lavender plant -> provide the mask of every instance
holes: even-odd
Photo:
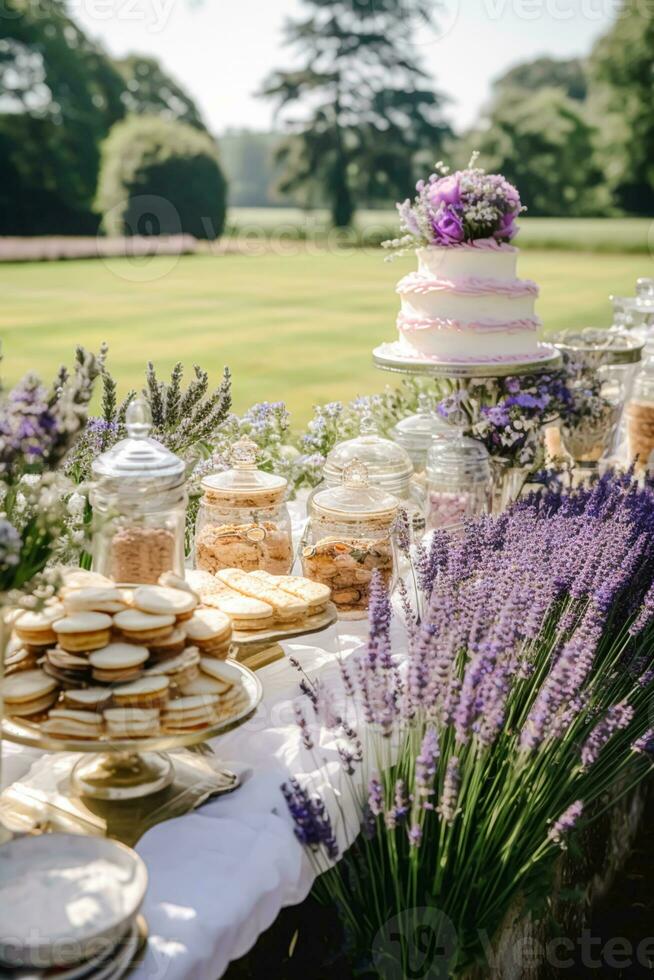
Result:
[[[308,711],[301,707],[303,745],[314,757],[315,788],[307,775],[284,790],[298,835],[320,875],[318,890],[338,906],[353,953],[360,963],[378,950],[372,966],[379,975],[408,975],[407,948],[374,942],[389,920],[399,917],[409,929],[420,925],[421,908],[431,908],[449,928],[447,961],[436,975],[459,976],[482,956],[481,937],[496,935],[512,903],[521,895],[532,903],[546,894],[558,856],[574,832],[595,820],[618,794],[628,792],[651,770],[654,609],[654,490],[610,473],[593,486],[570,493],[541,492],[495,518],[478,518],[459,539],[437,531],[420,564],[426,612],[419,623],[404,602],[405,636],[393,644],[390,602],[378,581],[372,590],[369,640],[365,652],[341,664],[341,690],[302,680]],[[351,801],[356,827],[347,821],[338,801]],[[325,757],[326,732],[338,746],[331,759]]]

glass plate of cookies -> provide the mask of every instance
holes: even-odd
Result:
[[[73,771],[72,784],[79,793],[102,799],[126,799],[157,791],[171,783],[174,771],[165,751],[201,743],[239,726],[254,714],[263,694],[260,680],[246,666],[226,658],[233,649],[232,620],[220,610],[202,604],[200,597],[182,580],[169,579],[165,585],[122,587],[92,572],[66,571],[59,594],[40,610],[16,615],[7,653],[3,691],[5,703],[3,735],[10,740],[49,751],[72,751],[86,754]]]

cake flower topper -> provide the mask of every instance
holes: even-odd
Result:
[[[519,231],[515,220],[524,209],[517,189],[501,175],[489,174],[475,165],[478,154],[474,152],[467,168],[453,173],[441,161],[435,165],[435,170],[426,181],[421,179],[416,186],[417,194],[413,201],[409,199],[397,205],[403,237],[382,243],[386,247],[400,253],[407,248],[428,246],[453,247],[480,242],[490,246],[510,242]]]

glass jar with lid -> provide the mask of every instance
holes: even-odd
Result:
[[[380,435],[377,425],[371,415],[364,415],[361,421],[359,436],[339,443],[331,450],[326,459],[323,471],[323,482],[314,493],[325,487],[340,487],[345,469],[355,459],[366,465],[370,486],[387,492],[400,499],[416,530],[423,517],[423,499],[420,489],[412,480],[414,470],[411,458],[405,449],[396,442]]]
[[[289,574],[293,563],[293,552],[291,522],[286,502],[287,480],[280,476],[262,471],[256,465],[258,450],[256,443],[246,437],[234,443],[231,450],[232,468],[206,477],[201,484],[203,495],[200,503],[196,525],[195,546],[195,566],[212,574],[223,568],[234,567],[247,571],[264,570],[272,574]]]
[[[489,455],[483,444],[460,433],[455,438],[434,444],[428,453],[427,468],[427,504],[426,521],[428,529],[456,528],[466,519],[491,511],[493,482]]]
[[[390,587],[394,571],[392,527],[400,506],[399,498],[371,485],[367,466],[356,458],[347,463],[338,486],[321,489],[313,495],[309,507],[309,516],[301,548],[303,575],[329,586],[340,617],[350,619],[366,618],[368,608],[370,581],[375,570],[379,571],[385,583]]]
[[[94,518],[93,545],[93,570],[105,575],[120,583],[156,583],[160,575],[168,570],[183,575],[186,506],[187,502],[185,462],[152,437],[150,408],[144,399],[138,398],[131,402],[126,413],[127,437],[99,456],[92,464],[94,483],[90,496]]]
[[[439,417],[433,409],[431,400],[426,393],[420,392],[418,399],[418,411],[414,414],[404,418],[397,423],[391,431],[392,438],[406,451],[410,458],[416,474],[424,472],[429,449],[434,441],[450,438],[452,433],[452,426],[444,420]]]
[[[654,350],[646,358],[641,371],[635,380],[631,396],[625,411],[627,425],[629,460],[635,462],[637,470],[642,471],[647,467],[650,456],[654,449]]]

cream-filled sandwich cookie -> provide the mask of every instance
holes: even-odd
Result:
[[[59,591],[63,597],[70,591],[86,588],[103,588],[105,587],[114,588],[114,582],[102,574],[80,568],[69,568],[63,567],[60,572],[63,584]]]
[[[191,587],[193,592],[200,596],[201,601],[207,595],[215,594],[224,590],[225,586],[212,574],[204,570],[198,569],[190,569],[185,572],[186,583]]]
[[[114,642],[100,650],[92,653],[89,658],[92,666],[94,679],[104,683],[113,683],[124,682],[137,679],[142,674],[143,666],[149,658],[149,652],[147,648],[128,643]]]
[[[169,698],[170,678],[165,675],[154,675],[143,677],[128,684],[113,688],[113,704],[118,707],[159,708],[164,706]]]
[[[90,612],[79,612],[55,621],[53,627],[59,645],[62,649],[72,653],[92,651],[102,648],[109,643],[111,635],[112,620],[110,616],[104,613]]]
[[[90,587],[68,592],[62,600],[67,613],[83,612],[88,611],[114,614],[125,609],[126,605],[123,599],[121,591],[116,588],[104,587]]]
[[[185,630],[183,626],[178,626],[168,637],[148,643],[148,647],[153,660],[159,660],[178,655],[183,652],[187,645],[187,638]]]
[[[206,727],[218,718],[220,698],[216,695],[194,695],[179,698],[170,702],[162,713],[161,720],[163,729],[171,733],[182,733]]]
[[[146,676],[160,676],[164,675],[170,678],[171,683],[177,687],[197,677],[199,672],[200,654],[197,648],[189,647],[181,654],[173,658],[160,661],[149,667],[146,672]]]
[[[142,738],[157,735],[160,731],[160,713],[158,709],[126,708],[108,708],[102,713],[106,724],[107,733],[114,738]]]
[[[157,584],[162,587],[176,589],[187,592],[195,597],[197,605],[200,603],[200,595],[192,587],[186,578],[182,577],[171,571],[165,571],[159,578]]]
[[[50,709],[47,721],[42,723],[40,727],[43,732],[59,737],[72,737],[86,739],[97,739],[102,735],[104,726],[102,716],[96,712],[63,708]]]
[[[26,670],[36,669],[42,653],[36,651],[25,647],[18,647],[5,656],[4,675],[6,676]]]
[[[104,687],[88,687],[90,688],[72,689],[63,691],[63,702],[64,706],[70,709],[75,709],[99,712],[108,707],[112,697],[112,689]]]
[[[47,651],[45,658],[42,663],[43,669],[48,675],[56,679],[65,687],[78,687],[84,684],[91,678],[91,667],[87,655],[80,656],[71,654],[56,647]]]
[[[201,657],[200,666],[201,671],[215,679],[220,680],[227,690],[237,684],[241,683],[242,675],[239,669],[228,663],[209,657]]]
[[[201,654],[212,655],[224,660],[228,653],[232,634],[232,623],[230,618],[224,613],[217,609],[209,608],[200,608],[184,625],[186,635],[193,645],[198,647]]]
[[[54,605],[47,606],[38,611],[27,610],[22,612],[17,617],[14,624],[14,633],[22,643],[34,648],[47,647],[57,642],[57,636],[52,625],[66,615],[64,608],[59,602]]]
[[[154,643],[171,635],[175,626],[175,616],[171,614],[152,615],[139,609],[129,609],[115,615],[113,621],[115,626],[123,635],[127,639],[137,643],[145,644]]]
[[[199,695],[215,695],[220,697],[226,694],[231,688],[223,682],[201,671],[195,678],[180,685],[179,689],[182,694],[186,696]]]
[[[271,586],[275,586],[308,603],[309,614],[315,614],[323,610],[331,597],[331,590],[329,586],[298,576],[274,576],[262,569],[251,573],[252,576]]]
[[[3,683],[3,697],[5,709],[8,715],[19,717],[28,717],[44,712],[54,704],[59,694],[59,686],[57,682],[43,671],[37,670],[22,671],[6,678]]]
[[[269,603],[273,608],[276,618],[282,621],[293,621],[301,618],[308,613],[308,603],[284,591],[276,586],[272,586],[239,569],[221,569],[217,574],[218,578],[231,588],[247,596]]]
[[[158,615],[173,615],[179,623],[190,618],[198,604],[197,597],[191,592],[179,589],[160,586],[141,586],[134,591],[133,598],[135,607],[147,613]]]

